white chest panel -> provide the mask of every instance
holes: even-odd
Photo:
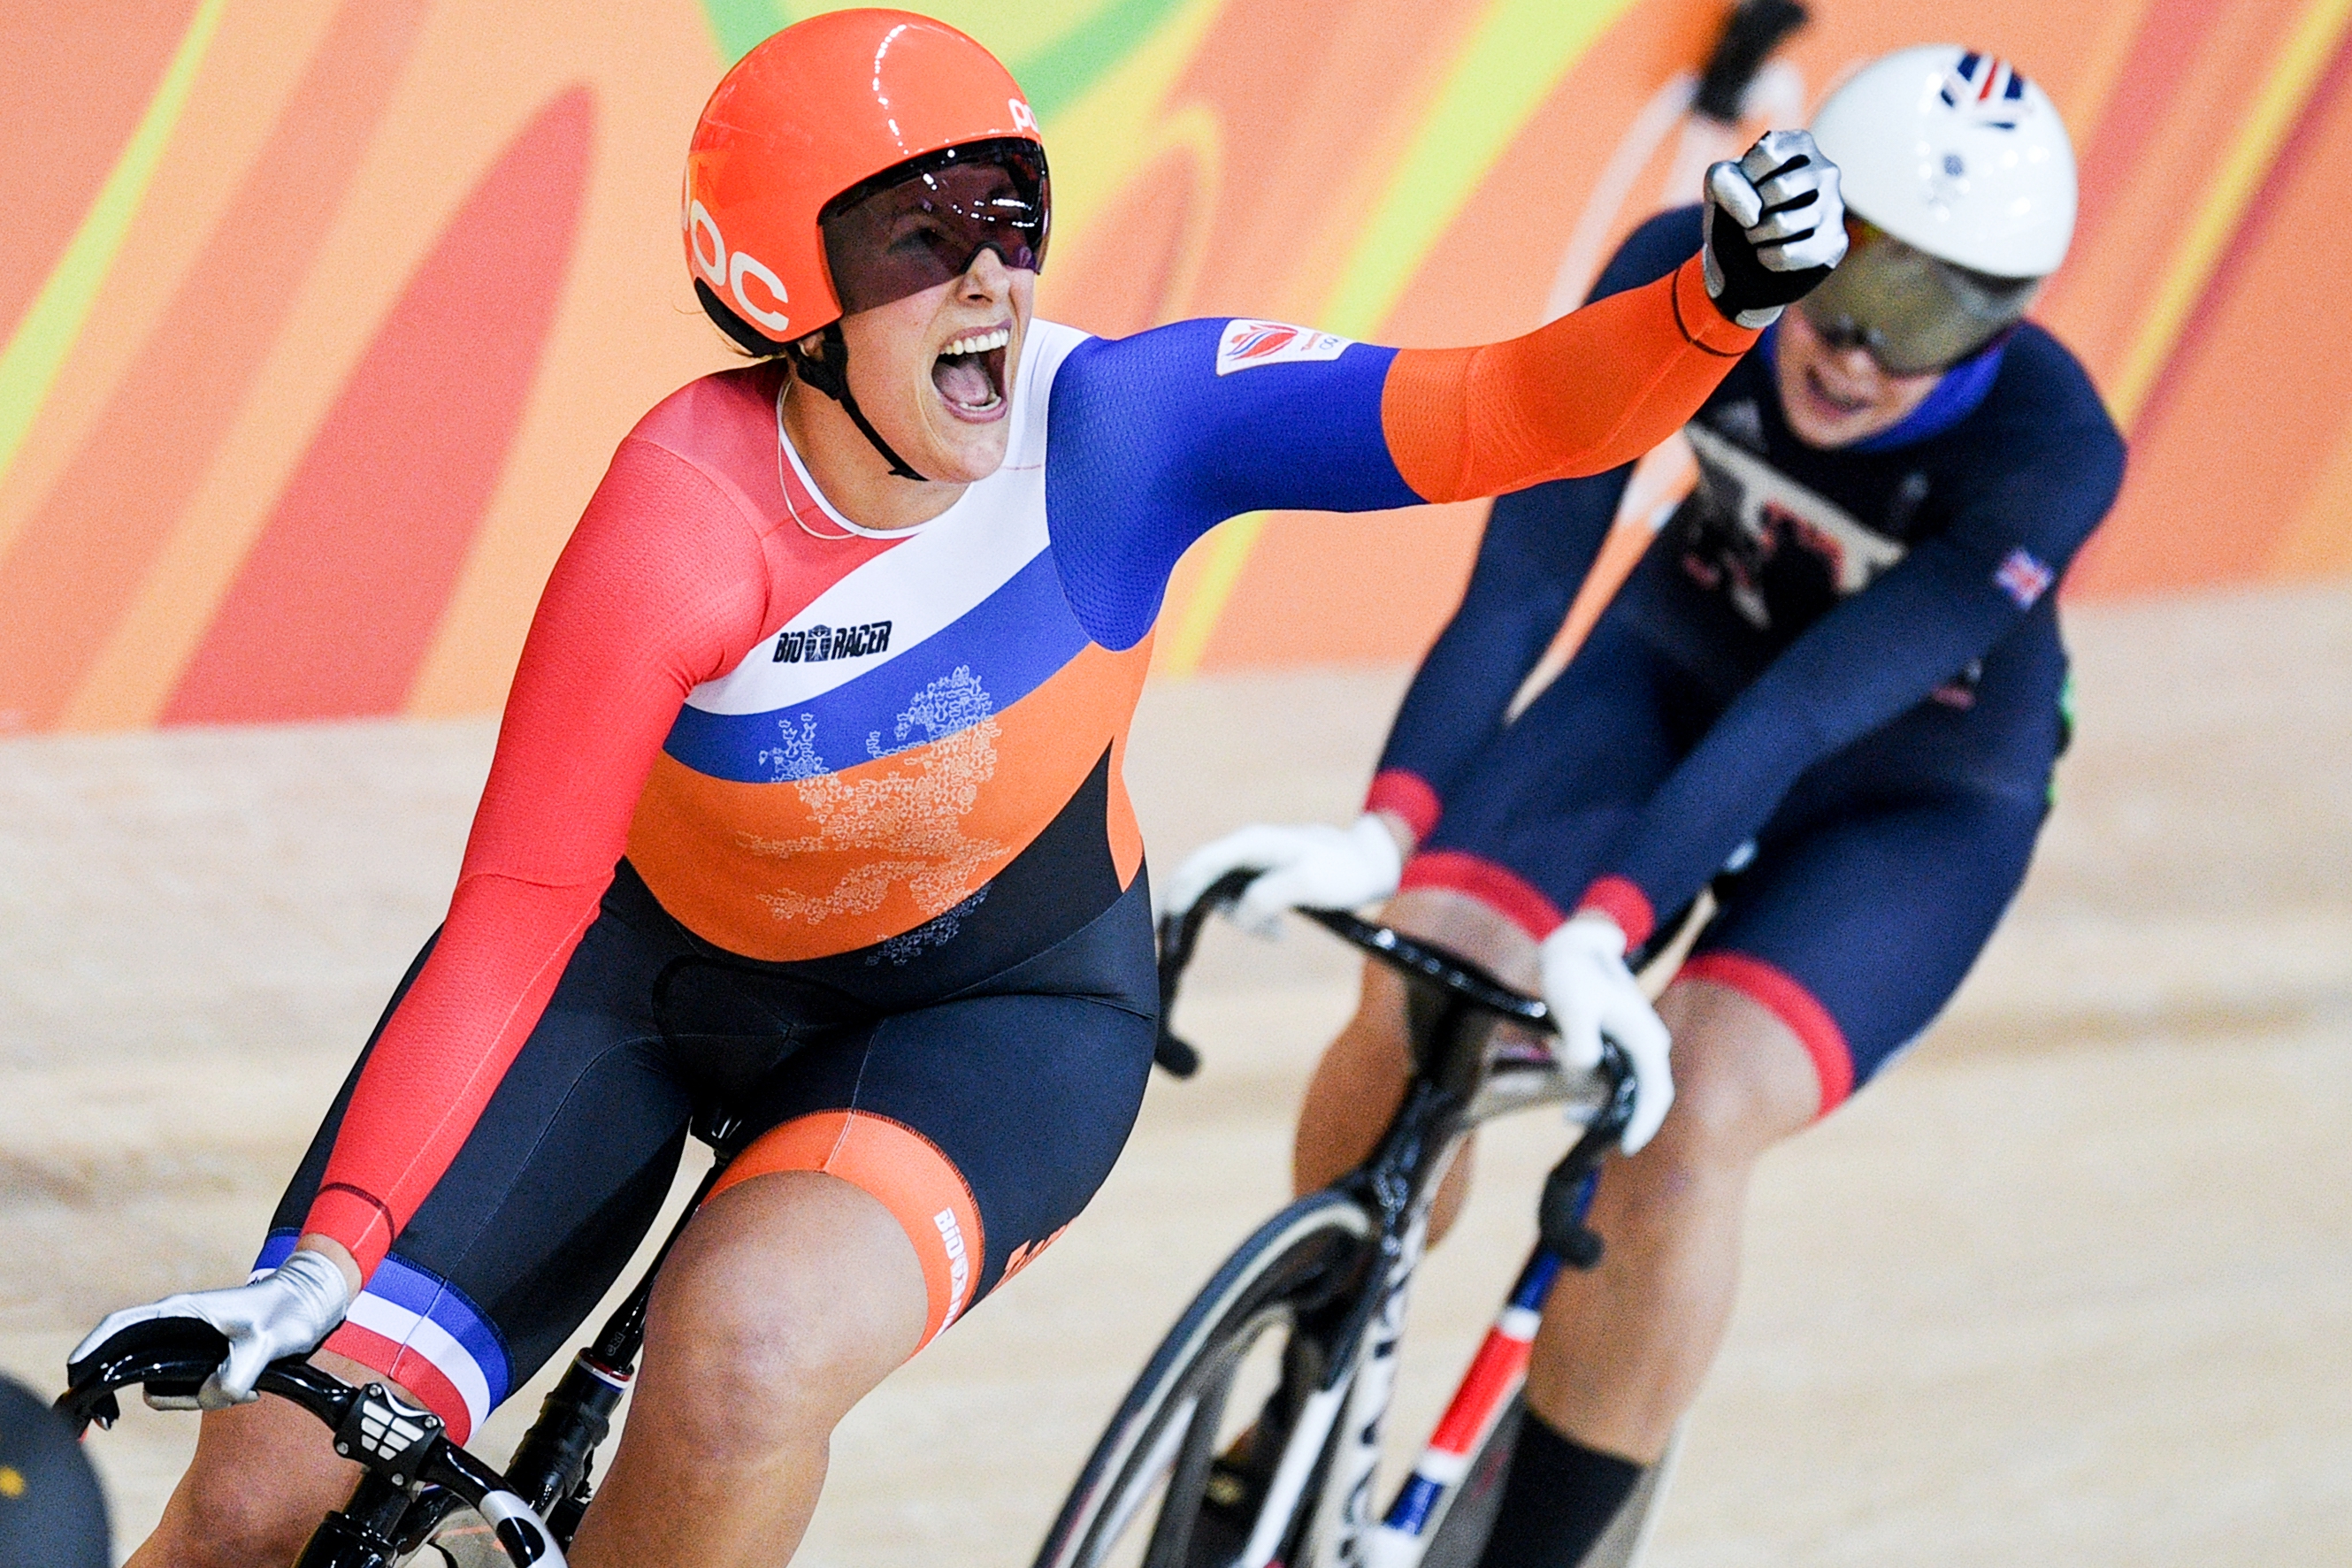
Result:
[[[1904,558],[1907,547],[1871,529],[1834,503],[1786,476],[1764,460],[1696,421],[1684,428],[1703,469],[1709,496],[1727,512],[1746,538],[1766,553],[1780,547],[1790,537],[1824,562],[1841,596],[1854,594]]]
[[[877,669],[941,632],[991,599],[1049,546],[1045,481],[1047,413],[1052,384],[1062,360],[1087,334],[1056,324],[1033,320],[1014,380],[1013,425],[1005,462],[993,475],[971,486],[954,506],[833,582],[751,649],[734,670],[689,692],[688,706],[713,714],[761,714],[803,703]],[[780,436],[780,459],[792,466],[785,487],[814,501],[824,516],[806,519],[820,530],[861,533],[824,501],[797,455]]]

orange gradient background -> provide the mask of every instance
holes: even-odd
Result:
[[[0,194],[10,215],[0,273],[0,732],[480,712],[499,703],[540,583],[621,434],[665,392],[730,359],[695,309],[676,234],[678,165],[697,110],[733,52],[804,9],[761,0],[54,0],[0,18]],[[1697,170],[1734,141],[1680,112],[1722,8],[1675,0],[1041,0],[938,7],[1003,53],[1039,103],[1055,172],[1058,229],[1040,308],[1100,332],[1209,312],[1271,316],[1390,342],[1444,345],[1523,331],[1579,294],[1627,228],[1696,190]],[[2352,0],[2122,0],[2095,11],[2043,0],[1815,0],[1816,18],[1757,84],[1748,131],[1802,118],[1851,66],[1894,47],[1940,37],[2000,51],[2048,89],[2075,133],[2084,195],[2074,255],[2036,312],[2084,358],[2133,444],[2125,498],[2068,586],[2090,597],[2352,573],[2352,295],[2335,277],[2352,162]],[[1474,550],[1480,507],[1435,507],[1363,519],[1288,515],[1228,524],[1187,557],[1161,622],[1160,673],[1413,657],[1450,610]],[[1628,511],[1643,511],[1679,480],[1671,452],[1652,462]]]

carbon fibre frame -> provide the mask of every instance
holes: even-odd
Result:
[[[1588,1184],[1632,1115],[1635,1085],[1629,1063],[1614,1041],[1603,1040],[1603,1062],[1591,1074],[1565,1069],[1542,1041],[1553,1030],[1549,1009],[1465,958],[1341,910],[1297,912],[1406,977],[1412,1070],[1402,1103],[1370,1156],[1333,1186],[1358,1200],[1376,1226],[1368,1282],[1329,1340],[1335,1349],[1302,1405],[1238,1568],[1365,1561],[1384,1568],[1409,1568],[1421,1561],[1461,1485],[1469,1460],[1494,1429],[1523,1375],[1534,1310],[1559,1267],[1597,1264],[1601,1243],[1581,1222]],[[1416,1472],[1381,1519],[1370,1517],[1370,1495],[1409,1288],[1423,1249],[1428,1208],[1464,1134],[1491,1117],[1549,1103],[1565,1103],[1585,1129],[1548,1178],[1538,1208],[1541,1240]],[[1208,916],[1237,897],[1253,874],[1239,871],[1222,879],[1184,915],[1161,923],[1160,1064],[1179,1076],[1190,1076],[1200,1058],[1168,1023],[1181,980]],[[1439,1438],[1456,1443],[1461,1470],[1432,1475]]]

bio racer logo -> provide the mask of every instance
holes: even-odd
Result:
[[[959,1223],[952,1208],[941,1208],[933,1218],[933,1223],[939,1233],[950,1265],[949,1299],[947,1312],[940,1332],[953,1322],[962,1309],[971,1276],[971,1258]]]
[[[1353,341],[1328,333],[1280,322],[1244,319],[1230,320],[1220,336],[1214,371],[1220,376],[1271,364],[1336,360]]]

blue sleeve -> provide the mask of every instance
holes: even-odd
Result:
[[[1587,304],[1647,284],[1669,275],[1698,251],[1703,233],[1703,207],[1696,204],[1664,211],[1646,220],[1626,237],[1595,282]]]
[[[1380,774],[1409,773],[1441,801],[1467,761],[1502,726],[1510,700],[1557,635],[1577,591],[1602,547],[1633,471],[1629,465],[1602,475],[1552,482],[1496,500],[1468,586],[1454,615],[1425,657],[1401,706],[1380,763]],[[1699,241],[1699,209],[1694,206],[1658,214],[1635,230],[1617,250],[1587,298],[1590,303],[1668,276],[1696,251]]]
[[[1654,793],[1628,833],[1614,871],[1641,889],[1654,911],[1680,907],[1759,829],[1805,769],[1902,715],[2017,627],[2057,580],[2111,506],[2123,476],[2124,446],[2102,412],[2095,422],[2035,432],[2043,460],[2015,463],[1940,534],[1913,549],[1898,565],[1804,631],[1731,705]]]
[[[1630,475],[1630,466],[1591,477],[1553,482],[1496,500],[1462,603],[1424,658],[1397,715],[1379,765],[1381,775],[1410,774],[1441,803],[1468,761],[1502,727],[1510,700],[1560,630],[1576,591],[1604,541]],[[1424,835],[1432,822],[1413,824]]]
[[[1178,557],[1201,535],[1229,516],[1262,509],[1377,510],[1423,504],[1397,472],[1381,423],[1381,397],[1393,349],[1351,342],[1321,358],[1297,357],[1296,342],[1277,342],[1263,363],[1219,349],[1231,322],[1195,319],[1118,340],[1089,340],[1073,350],[1057,372],[1048,413],[1046,502],[1055,558],[1072,609],[1092,640],[1113,650],[1132,646],[1150,629]],[[1313,340],[1323,335],[1277,328]]]

